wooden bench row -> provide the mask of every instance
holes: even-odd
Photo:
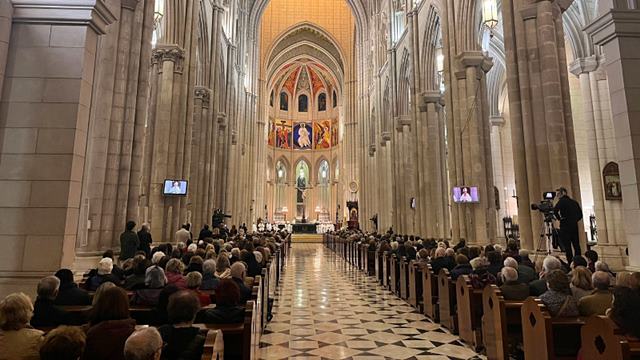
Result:
[[[583,359],[640,359],[640,340],[626,338],[610,319],[602,316],[566,318],[552,317],[546,307],[537,299],[531,297],[524,301],[506,301],[497,285],[489,285],[481,289],[474,289],[468,276],[460,276],[456,281],[452,280],[447,268],[434,275],[430,265],[398,258],[389,252],[369,251],[367,246],[332,235],[326,235],[324,239],[326,245],[344,258],[348,262],[369,274],[370,264],[373,264],[373,274],[382,286],[394,293],[433,321],[439,323],[478,351],[484,351],[489,359],[509,359],[509,353],[514,351],[518,344],[522,344],[525,359],[575,359],[580,350]]]

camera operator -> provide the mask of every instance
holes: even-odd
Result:
[[[567,195],[567,191],[565,187],[561,187],[556,190],[559,198],[554,208],[555,217],[560,220],[560,227],[559,232],[560,242],[565,252],[567,258],[567,262],[571,263],[574,254],[573,249],[576,255],[581,255],[581,250],[579,240],[579,230],[578,223],[583,217],[582,211],[579,204]]]

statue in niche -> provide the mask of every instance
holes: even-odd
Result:
[[[609,162],[603,169],[603,175],[605,195],[606,200],[622,200],[622,195],[620,179],[619,168],[617,163],[613,162]]]

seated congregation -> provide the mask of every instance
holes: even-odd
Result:
[[[576,255],[569,264],[559,256],[542,254],[533,256],[528,250],[518,248],[516,240],[509,240],[505,248],[497,244],[482,246],[467,246],[464,239],[454,246],[444,239],[422,239],[416,236],[397,235],[390,232],[386,234],[367,234],[357,231],[341,231],[324,235],[324,243],[352,264],[371,276],[375,276],[380,284],[407,302],[431,320],[439,323],[489,359],[640,359],[640,272],[621,272],[614,274],[605,262],[599,261],[597,252],[588,249],[583,255]]]
[[[106,251],[95,268],[86,273],[79,283],[75,283],[73,271],[61,268],[55,274],[41,279],[37,287],[37,296],[34,302],[25,293],[12,293],[0,301],[0,359],[74,359],[186,359],[213,359],[224,356],[229,359],[249,359],[256,350],[252,348],[270,316],[269,293],[277,283],[288,237],[287,232],[275,233],[247,234],[240,232],[230,236],[205,237],[194,242],[189,238],[174,245],[165,243],[145,249],[144,244],[118,265],[112,250]]]

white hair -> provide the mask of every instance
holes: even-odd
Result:
[[[216,266],[216,261],[213,259],[209,259],[203,262],[203,274],[211,274],[211,275],[215,274]]]
[[[158,264],[161,260],[163,258],[166,256],[164,252],[160,251],[158,251],[154,253],[152,257],[152,264]]]
[[[512,257],[508,257],[504,260],[503,265],[506,267],[517,269],[518,265],[517,261]]]
[[[543,269],[545,273],[548,273],[552,271],[552,270],[561,269],[562,266],[560,261],[555,257],[552,256],[548,256],[544,259],[543,264]]]
[[[503,251],[503,247],[501,245],[497,244],[494,245],[494,250],[499,253],[502,253]]]
[[[190,252],[195,253],[197,249],[197,245],[193,243],[191,244],[187,247],[187,251]]]
[[[100,275],[104,275],[109,274],[112,272],[113,268],[113,261],[111,258],[105,257],[107,258],[102,258],[99,262],[97,268],[97,273]]]
[[[163,341],[159,332],[155,327],[146,327],[132,333],[126,341],[124,347],[124,358],[127,360],[151,360],[155,358],[155,356],[162,347]]]
[[[518,277],[518,273],[517,272],[514,268],[510,267],[505,267],[501,270],[501,274],[503,278],[504,282],[512,281],[516,281]]]
[[[254,256],[255,256],[256,260],[258,263],[262,263],[263,259],[263,256],[261,252],[256,250],[256,251],[253,252]]]

